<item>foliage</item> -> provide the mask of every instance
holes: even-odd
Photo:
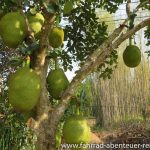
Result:
[[[20,150],[28,146],[28,148],[32,149],[34,146],[34,136],[33,132],[29,129],[27,127],[25,124],[25,121],[22,115],[19,114],[21,113],[16,113],[9,104],[8,101],[7,95],[7,91],[5,91],[5,93],[3,97],[1,97],[0,106],[0,127],[1,125],[0,132],[0,149],[3,150],[9,150],[11,149]]]

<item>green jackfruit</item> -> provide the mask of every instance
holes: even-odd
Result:
[[[61,46],[64,40],[64,33],[63,29],[59,27],[56,27],[52,29],[49,35],[49,43],[53,48],[57,48]]]
[[[123,53],[123,58],[124,62],[127,66],[132,68],[136,67],[140,64],[141,60],[141,52],[139,48],[137,46],[133,45],[129,45],[129,47],[128,45]]]
[[[24,68],[21,68],[13,74],[10,76],[9,81],[9,90],[8,95],[10,104],[14,107],[14,109],[18,111],[25,112],[32,110],[36,105],[38,101],[40,94],[41,88],[41,84],[40,77],[31,69],[27,67],[22,67]]]
[[[30,14],[29,16],[28,14],[28,18],[29,24],[35,35],[36,36],[38,36],[44,23],[44,19],[45,20],[42,14],[41,13],[37,13],[34,15]]]
[[[72,116],[67,119],[64,125],[63,130],[63,136],[65,140],[66,143],[73,144],[79,144],[80,147],[80,143],[87,144],[91,141],[91,132],[90,127],[89,127],[85,118],[79,115],[74,115],[76,116]],[[80,150],[84,150],[87,148],[75,148],[73,149]]]
[[[5,43],[5,45],[11,48],[17,48],[20,43],[21,45],[23,41],[27,34],[27,30],[26,26],[25,19],[20,13],[21,12],[11,12],[9,13],[8,13],[1,18],[0,23],[0,34],[4,43]]]
[[[63,70],[63,69],[60,68],[55,70],[50,71],[47,78],[48,90],[51,96],[56,99],[60,99],[61,96],[63,92],[68,86],[69,82]]]

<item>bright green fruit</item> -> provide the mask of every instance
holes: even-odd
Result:
[[[1,18],[0,23],[0,34],[4,43],[5,43],[5,45],[11,48],[17,48],[19,44],[21,44],[26,36],[27,34],[27,30],[25,21],[24,17],[19,13],[21,12],[11,12],[9,13],[8,13]]]
[[[127,66],[132,68],[135,67],[136,67],[140,64],[141,60],[141,52],[139,48],[137,46],[133,45],[129,45],[129,47],[128,45],[123,53],[123,58],[124,62]]]
[[[68,86],[69,82],[64,72],[61,68],[58,69],[50,71],[47,78],[48,90],[50,94],[53,98],[58,99],[60,98],[63,92]]]
[[[41,87],[40,77],[31,69],[27,67],[22,67],[24,68],[21,68],[15,73],[10,76],[9,81],[9,91],[8,95],[9,97],[9,101],[16,111],[17,110],[23,112],[29,111],[33,109],[36,105],[38,101],[40,95]]]
[[[81,116],[77,115],[76,116],[72,116],[66,120],[66,121],[63,128],[63,136],[65,140],[65,142],[72,144],[78,144],[82,143],[86,144],[90,142],[91,138],[91,134],[90,127],[89,127],[85,118]],[[76,147],[76,150],[84,150],[84,148],[79,148],[77,149]]]
[[[59,27],[54,27],[56,28],[53,28],[49,35],[49,43],[53,48],[57,48],[61,46],[64,40],[64,33],[63,29]]]
[[[28,17],[28,19],[30,26],[33,31],[36,37],[38,34],[39,34],[44,23],[44,19],[45,20],[42,14],[41,13],[37,13],[34,15],[30,14]]]

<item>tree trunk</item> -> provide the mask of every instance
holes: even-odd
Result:
[[[51,111],[52,107],[50,105],[49,101],[49,97],[46,85],[46,78],[49,64],[49,60],[47,58],[46,60],[48,49],[50,50],[51,48],[49,47],[48,38],[48,34],[52,27],[55,19],[55,15],[53,14],[47,14],[47,16],[45,16],[45,22],[43,27],[42,30],[40,42],[40,48],[35,52],[34,52],[31,61],[32,59],[32,67],[37,73],[40,76],[41,80],[41,92],[38,104],[37,103],[36,109],[37,117],[33,125],[33,127],[37,136],[37,140],[36,147],[37,150],[53,150],[54,144],[54,142],[52,142],[55,138],[54,134],[50,138],[50,134],[49,130],[51,126],[49,123],[49,119],[51,115]]]

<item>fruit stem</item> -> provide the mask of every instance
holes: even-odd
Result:
[[[80,108],[78,107],[77,106],[75,114],[78,115],[80,115]]]
[[[76,115],[80,115],[80,102],[78,101],[77,100],[75,112]]]
[[[76,107],[73,105],[72,108],[72,113],[75,114]]]
[[[30,57],[28,55],[26,58],[25,65],[26,67],[30,67]]]
[[[129,45],[132,45],[132,37],[130,37],[129,40]]]
[[[59,67],[58,61],[56,56],[56,58],[54,59],[55,63],[55,69],[56,71]]]
[[[57,16],[56,19],[56,27],[59,27],[60,17],[61,16]]]

